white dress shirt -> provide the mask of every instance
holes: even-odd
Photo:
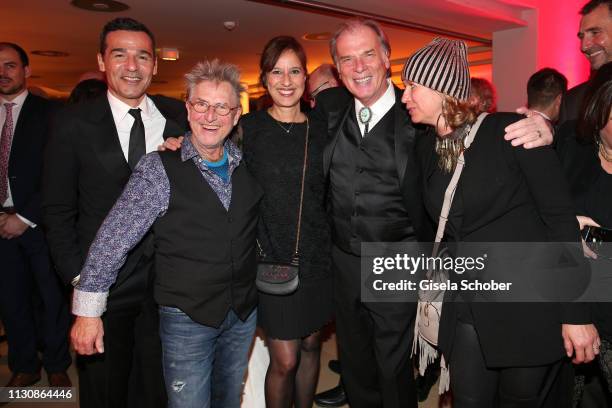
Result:
[[[166,122],[166,119],[157,108],[151,99],[146,94],[140,104],[136,108],[141,108],[141,115],[145,130],[145,134],[146,154],[157,150],[158,146],[164,143],[163,134]],[[108,90],[108,99],[119,138],[122,151],[127,162],[128,159],[130,132],[133,124],[135,120],[133,116],[128,113],[133,108],[117,98]]]
[[[391,80],[388,80],[388,86],[385,92],[370,108],[372,113],[372,117],[369,122],[368,129],[370,133],[375,126],[394,105],[396,100],[395,91]],[[359,119],[359,110],[365,106],[360,101],[355,98],[355,108],[356,118],[363,138],[365,130],[365,125]]]
[[[157,150],[158,146],[164,143],[163,134],[166,120],[149,97],[146,94],[140,104],[136,108],[141,108],[141,116],[145,130],[145,138],[146,154]],[[129,114],[129,110],[133,108],[117,98],[108,90],[107,95],[108,99],[118,135],[122,151],[127,163],[128,160],[130,132],[133,124],[135,120],[133,116]],[[80,273],[70,282],[73,286],[77,285],[80,279]]]
[[[0,96],[0,130],[3,127],[6,119],[6,110],[4,106],[5,103],[15,103],[12,107],[13,133],[13,138],[11,141],[11,146],[14,139],[15,131],[21,110],[28,95],[27,89],[26,89],[11,101],[5,99]],[[14,203],[11,191],[10,183],[8,183],[7,192],[7,200],[1,205],[4,207],[13,207]],[[32,228],[35,228],[37,225],[18,214],[16,214],[18,218]]]

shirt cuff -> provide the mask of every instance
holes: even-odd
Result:
[[[15,215],[19,218],[19,219],[30,227],[32,228],[36,228],[37,226],[38,225],[30,221],[22,216],[18,214]]]
[[[76,276],[70,281],[72,282],[70,282],[73,287],[76,287],[77,285],[80,281],[80,276],[81,278],[80,274]]]
[[[86,292],[75,288],[73,296],[72,312],[74,315],[86,317],[100,317],[106,309],[106,307],[108,292]]]

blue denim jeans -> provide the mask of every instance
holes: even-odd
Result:
[[[252,312],[243,323],[231,309],[219,328],[209,327],[196,322],[179,309],[160,305],[160,334],[163,352],[163,365],[166,388],[168,396],[168,408],[240,408],[243,381],[248,361],[248,351],[252,341],[256,325],[256,309]]]

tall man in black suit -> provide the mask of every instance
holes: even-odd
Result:
[[[590,0],[580,10],[581,18],[578,36],[580,40],[581,51],[589,61],[592,72],[596,71],[605,63],[612,61],[612,0]],[[588,89],[589,81],[585,81],[569,90],[563,99],[560,111],[559,124],[560,125],[567,121],[577,119]]]
[[[344,384],[350,407],[418,407],[410,355],[412,335],[411,325],[417,309],[414,303],[361,302],[360,255],[362,242],[433,241],[433,229],[425,215],[421,194],[420,168],[416,152],[420,138],[401,103],[401,91],[394,87],[388,77],[390,66],[390,47],[387,37],[378,24],[371,20],[350,20],[342,25],[330,41],[331,54],[346,88],[333,88],[319,94],[314,115],[327,122],[329,140],[324,153],[324,169],[329,181],[329,209],[332,221],[334,281],[337,336]],[[515,139],[514,144],[528,143],[532,146],[553,141],[550,130],[540,115],[533,115],[512,127],[507,137]]]
[[[48,133],[48,122],[52,109],[51,102],[29,93],[26,87],[26,78],[30,76],[29,60],[25,51],[18,45],[11,43],[0,43],[0,126],[2,130],[0,138],[0,256],[2,272],[0,278],[0,306],[5,326],[9,348],[9,367],[13,374],[7,386],[28,386],[40,380],[40,363],[37,353],[37,337],[43,341],[43,365],[48,374],[50,386],[70,386],[70,381],[65,372],[71,362],[68,350],[68,339],[69,315],[63,289],[59,280],[51,267],[48,250],[40,225],[40,181],[44,147]],[[31,302],[35,294],[42,302],[42,316],[35,317],[41,310]]]
[[[186,113],[182,107],[180,119],[169,114],[177,111],[171,100],[146,96],[146,92],[157,69],[154,37],[145,25],[128,18],[118,18],[106,24],[100,36],[99,67],[106,74],[108,93],[97,99],[68,108],[57,118],[55,129],[46,151],[43,196],[44,221],[48,230],[48,240],[53,258],[64,281],[76,284],[88,250],[97,230],[124,187],[140,157],[156,148],[166,137],[184,134],[186,127]],[[162,372],[157,309],[152,297],[152,241],[149,235],[130,252],[114,286],[110,289],[107,310],[103,317],[103,326],[85,317],[78,317],[78,331],[104,331],[105,344],[97,343],[97,354],[79,357],[78,363],[81,405],[85,407],[162,407],[166,405]]]

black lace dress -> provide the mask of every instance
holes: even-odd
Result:
[[[279,296],[259,293],[258,323],[269,337],[286,340],[305,337],[319,329],[332,318],[332,283],[330,271],[330,232],[324,206],[323,152],[326,131],[322,124],[309,121],[309,147],[299,248],[300,256],[300,283],[297,291],[289,295]],[[286,262],[291,259],[295,246],[306,130],[306,123],[278,123],[265,111],[257,111],[241,117],[244,159],[249,169],[264,189],[264,197],[258,235],[258,240],[267,257],[272,260]]]

